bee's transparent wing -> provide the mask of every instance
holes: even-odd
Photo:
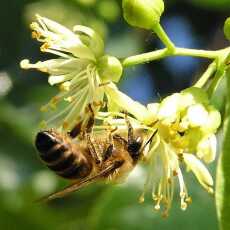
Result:
[[[106,168],[99,173],[93,176],[81,181],[70,185],[65,188],[64,189],[49,195],[38,200],[36,201],[41,202],[46,202],[57,198],[61,198],[75,191],[79,190],[79,189],[88,185],[98,180],[99,179],[104,177],[108,175],[118,168],[123,164],[123,161],[121,160],[114,162]]]

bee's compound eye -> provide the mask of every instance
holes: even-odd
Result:
[[[46,153],[48,151],[57,143],[54,137],[47,131],[41,131],[43,132],[39,132],[36,137],[35,141],[35,145],[38,151],[42,153]]]
[[[142,142],[138,141],[134,141],[128,145],[128,151],[131,155],[134,154],[132,155],[138,154],[140,149],[142,145]]]

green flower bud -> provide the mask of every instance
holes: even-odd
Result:
[[[123,71],[123,68],[119,60],[115,57],[106,55],[99,59],[98,65],[98,69],[99,75],[101,79],[103,82],[110,81],[117,82],[119,81]]]
[[[128,24],[132,25],[133,26],[142,28],[147,29],[152,29],[155,24],[159,23],[162,12],[163,14],[164,8],[164,4],[163,0],[124,0],[122,1],[123,13],[124,17]]]
[[[229,41],[230,39],[230,17],[228,17],[225,22],[224,27],[224,32],[225,36]]]

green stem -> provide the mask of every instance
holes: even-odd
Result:
[[[122,62],[123,67],[133,66],[134,65],[147,63],[151,61],[157,60],[165,57],[168,56],[167,49],[168,48],[166,48],[158,50],[138,55],[132,56],[129,57],[124,59]]]
[[[157,35],[163,43],[166,46],[169,53],[173,53],[175,50],[175,46],[174,44],[170,39],[160,24],[159,22],[158,24],[156,24],[153,28],[153,30]]]
[[[215,51],[203,50],[196,49],[182,48],[178,48],[180,47],[176,48],[175,53],[174,55],[177,56],[187,56],[198,57],[202,58],[215,59],[219,57],[220,50]]]
[[[205,50],[201,50],[185,48],[180,48],[176,47],[173,53],[169,53],[168,49],[166,48],[138,55],[131,56],[127,58],[125,58],[122,62],[123,67],[126,67],[139,64],[143,64],[151,61],[161,59],[170,56],[187,56],[198,57],[203,58],[214,59],[218,58],[220,53],[223,50],[211,51]]]
[[[202,88],[208,80],[213,74],[216,71],[217,65],[215,61],[210,64],[205,72],[200,78],[194,85],[196,87]]]

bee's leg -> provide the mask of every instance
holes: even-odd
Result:
[[[109,144],[109,146],[108,146],[103,154],[103,163],[105,161],[111,156],[114,149],[114,145],[113,144]]]
[[[90,115],[87,121],[86,120],[85,130],[87,133],[91,133],[93,125],[94,125],[94,112],[92,108],[91,104],[89,104],[87,109],[89,110],[90,114]],[[82,129],[82,128],[84,125],[82,121],[81,121],[75,125],[73,129],[69,132],[68,131],[68,135],[72,138],[75,138],[76,137],[81,133]]]
[[[113,137],[113,139],[114,139],[119,142],[125,146],[127,145],[127,140],[119,135],[117,134],[116,133]]]
[[[82,129],[82,121],[78,123],[74,126],[74,127],[69,133],[68,131],[68,135],[72,138],[75,138],[76,137],[81,133]]]
[[[117,127],[115,128],[114,129],[110,131],[109,136],[109,144],[104,153],[103,154],[103,161],[105,161],[111,156],[114,149],[114,144],[113,137],[112,133],[116,131],[117,129]]]
[[[96,107],[105,108],[107,106],[107,102],[105,101],[100,101],[96,102],[97,101],[93,102],[93,105]]]
[[[95,146],[92,139],[91,138],[90,133],[86,133],[87,147],[88,145],[89,151],[92,157],[96,163],[97,164],[101,163],[101,161],[98,156]]]
[[[86,133],[91,133],[92,131],[92,130],[94,123],[95,117],[93,109],[91,104],[89,104],[88,107],[88,109],[90,113],[90,115],[87,121],[86,128]]]
[[[97,153],[94,142],[91,137],[91,135],[94,123],[94,118],[95,118],[93,109],[91,104],[89,104],[87,108],[90,113],[90,115],[85,126],[85,128],[83,132],[83,134],[87,142],[87,145],[89,149],[89,151],[92,157],[96,163],[97,164],[101,163]]]
[[[112,83],[109,81],[107,82],[106,82],[99,84],[99,87],[103,87],[108,85]]]

